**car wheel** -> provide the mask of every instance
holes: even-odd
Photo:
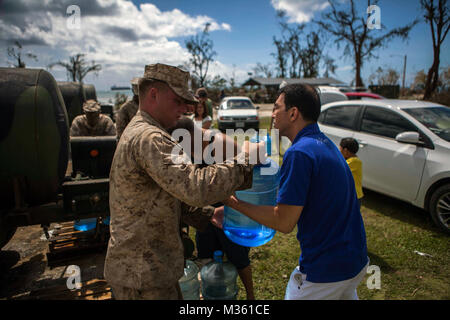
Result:
[[[450,183],[442,186],[435,190],[430,200],[430,213],[435,224],[439,226],[443,231],[450,234]]]

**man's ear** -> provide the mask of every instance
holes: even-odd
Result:
[[[151,98],[151,99],[155,100],[159,93],[159,92],[158,88],[154,87],[151,87],[146,96],[146,99]]]
[[[297,107],[294,106],[289,109],[289,117],[291,121],[295,121],[301,116],[299,111]]]

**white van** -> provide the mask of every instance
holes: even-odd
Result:
[[[319,86],[315,88],[318,90],[320,97],[321,105],[324,105],[328,103],[348,100],[347,96],[338,89],[339,88],[328,86]]]

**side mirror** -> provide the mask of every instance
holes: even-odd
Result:
[[[408,132],[403,132],[398,134],[395,139],[397,142],[404,143],[419,145],[423,145],[423,143],[424,142],[420,141],[420,136],[418,132],[410,131],[406,131]]]
[[[256,106],[256,109],[259,110],[261,108],[258,106]]]

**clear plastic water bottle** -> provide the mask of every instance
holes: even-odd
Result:
[[[224,206],[224,216],[223,229],[226,236],[232,241],[240,245],[248,247],[254,247],[262,245],[271,240],[275,234],[275,230],[262,225],[230,207]],[[267,158],[266,163],[259,165],[255,165],[253,172],[253,179],[252,188],[236,192],[237,199],[256,205],[268,205],[275,206],[279,182],[279,178],[280,170],[278,165],[274,160]],[[266,140],[267,154],[270,155],[270,138],[268,135],[263,138]],[[252,138],[250,142],[257,142],[257,139]]]
[[[96,228],[97,220],[97,218],[90,218],[86,219],[80,219],[75,221],[74,225],[74,229],[80,231],[88,231]]]
[[[179,279],[179,283],[184,300],[200,300],[200,283],[198,279],[198,275],[199,269],[194,262],[190,260],[186,260],[186,265],[184,269],[184,275]]]
[[[238,273],[234,265],[229,262],[223,262],[222,257],[222,251],[214,251],[214,261],[207,264],[201,270],[202,289],[201,290],[204,300],[236,300],[238,291],[238,289],[236,281]]]

